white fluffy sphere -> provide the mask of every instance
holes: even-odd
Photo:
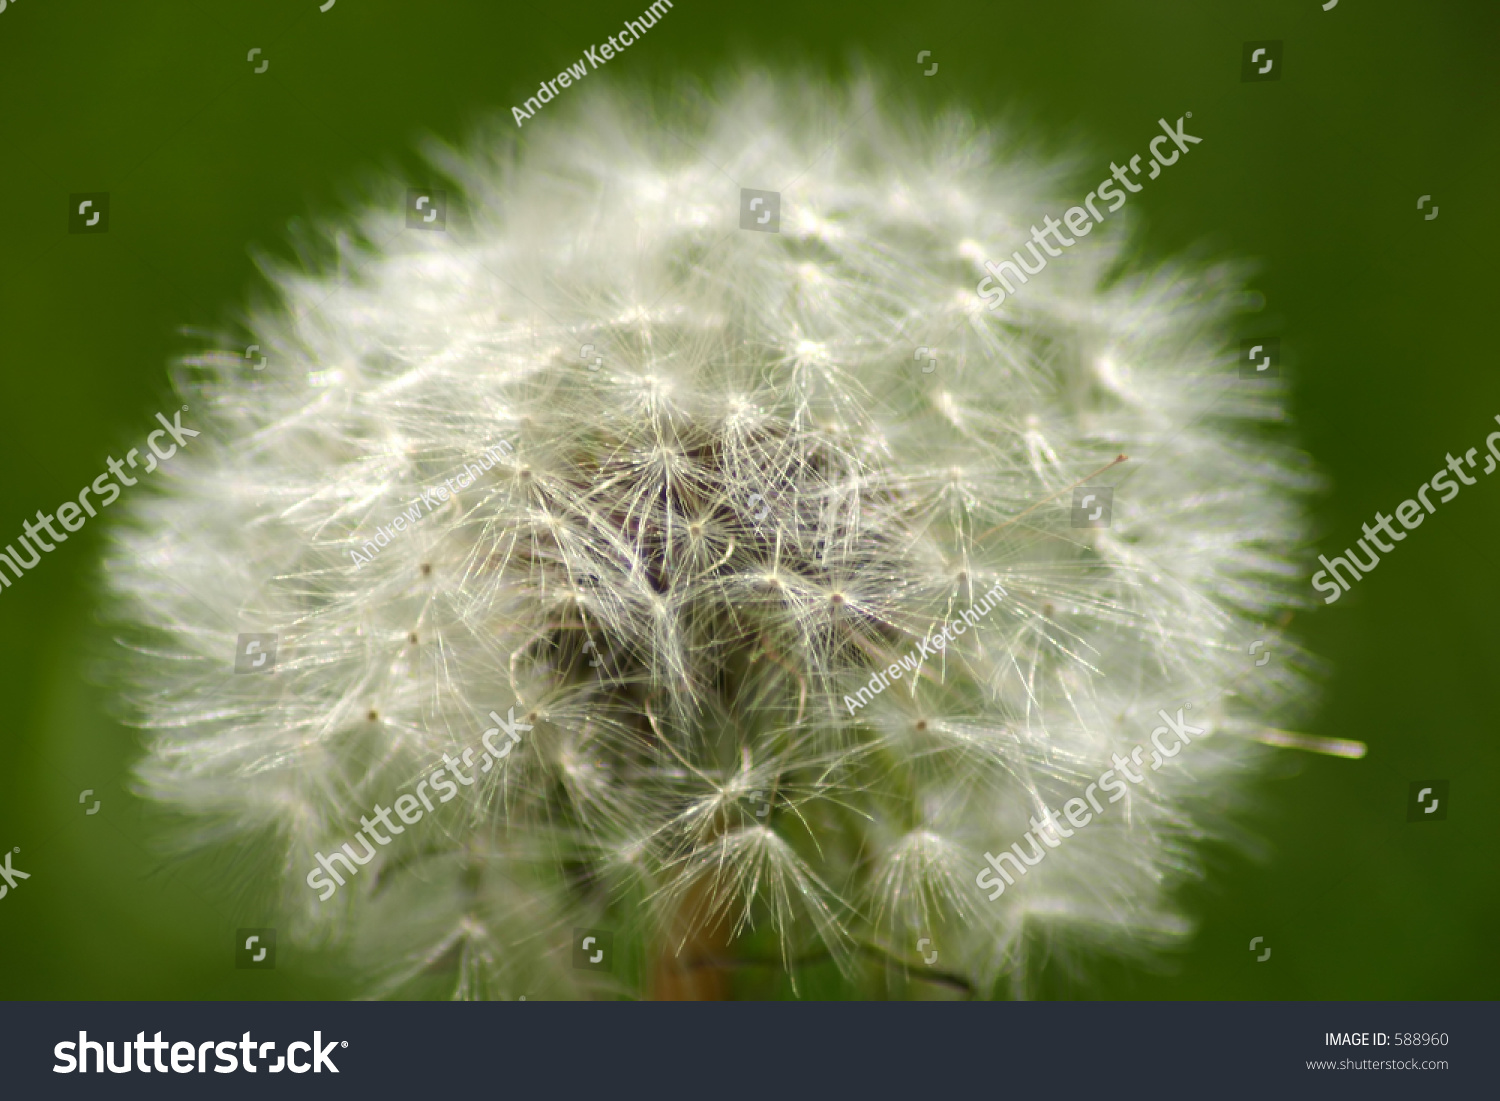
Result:
[[[609,85],[575,89],[517,136],[511,124],[435,160],[454,182],[442,232],[410,227],[397,185],[347,229],[326,231],[338,259],[319,272],[275,272],[283,300],[250,320],[269,366],[253,373],[239,354],[192,357],[179,380],[202,435],[166,469],[118,538],[109,573],[126,618],[150,634],[134,674],[151,748],[139,771],[144,792],[206,824],[195,841],[241,836],[275,855],[285,919],[303,938],[345,939],[377,992],[528,998],[660,992],[662,967],[713,972],[723,957],[793,967],[826,954],[863,990],[901,971],[991,992],[1047,938],[1125,950],[1187,931],[1169,891],[1256,761],[1258,724],[1301,692],[1287,642],[1258,670],[1245,650],[1290,605],[1307,469],[1277,438],[1277,385],[1239,382],[1228,340],[1230,318],[1249,303],[1238,268],[1174,265],[1121,275],[1124,215],[1110,218],[991,311],[975,291],[986,260],[1023,245],[1043,213],[1073,205],[1078,189],[956,111],[936,120],[895,112],[871,87],[748,78],[720,92],[653,104]],[[975,875],[1134,748],[1189,700],[1198,737],[1066,839],[992,901]],[[779,233],[740,228],[742,187],[779,193]],[[275,663],[257,676],[233,672],[239,634],[276,634]],[[1109,527],[1075,527],[1074,487],[1113,488]],[[598,970],[576,965],[577,928],[607,932],[612,958]]]

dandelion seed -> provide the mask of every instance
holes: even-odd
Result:
[[[857,984],[870,951],[917,967],[916,936],[940,947],[943,970],[981,993],[1025,989],[1035,932],[1127,953],[1184,932],[1171,891],[1268,742],[1290,744],[1267,714],[1304,693],[1290,641],[1246,679],[1243,642],[1295,598],[1290,553],[1304,534],[1298,497],[1315,483],[1293,451],[1243,427],[1277,418],[1275,382],[1226,391],[1228,320],[1243,299],[1227,270],[1173,266],[1109,281],[1125,242],[1118,219],[1102,226],[1001,310],[978,309],[972,286],[1052,195],[1050,177],[958,112],[924,128],[876,104],[875,92],[753,77],[660,127],[638,97],[590,87],[527,130],[522,154],[501,137],[433,155],[466,194],[467,224],[403,234],[401,191],[327,238],[337,257],[325,274],[273,271],[283,302],[249,319],[276,368],[249,380],[223,356],[195,356],[180,385],[215,418],[117,533],[109,571],[125,619],[143,632],[133,682],[151,743],[138,775],[147,795],[208,823],[190,844],[241,834],[275,845],[288,930],[342,943],[377,995],[533,998],[652,992],[653,973],[728,953],[767,967],[827,955]],[[1237,681],[1198,721],[1209,732],[991,905],[971,873],[1147,734],[1159,707]],[[490,712],[512,707],[535,727],[502,763],[486,755],[457,798],[382,847],[326,908],[303,885],[301,871],[352,834],[365,807],[416,798],[415,780],[474,746]],[[731,180],[784,181],[782,234],[741,232]],[[280,634],[275,676],[232,676],[235,636],[246,629]],[[371,557],[364,537],[449,478],[455,493]],[[619,957],[615,970],[571,966],[573,929],[609,930]],[[1072,487],[1113,487],[1110,527],[1071,526]],[[893,685],[852,716],[841,701],[878,675]],[[465,476],[500,437],[514,445],[502,462]],[[982,594],[996,594],[983,616],[961,617]]]

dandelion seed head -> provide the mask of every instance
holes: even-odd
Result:
[[[1025,974],[1039,942],[1126,952],[1172,941],[1190,927],[1172,893],[1263,753],[1245,733],[1267,712],[1304,696],[1291,642],[1234,692],[1192,713],[1210,731],[991,903],[973,873],[1149,735],[1157,713],[1242,677],[1244,645],[1294,601],[1288,557],[1304,533],[1299,497],[1315,483],[1300,458],[1261,429],[1281,416],[1274,385],[1235,389],[1225,347],[1243,273],[1173,264],[1113,277],[1126,235],[1114,219],[991,312],[963,282],[1011,247],[1035,211],[1066,205],[1055,178],[958,110],[926,127],[875,101],[873,89],[750,76],[710,97],[651,105],[608,85],[579,92],[528,131],[524,150],[497,135],[431,153],[466,200],[445,233],[403,232],[399,189],[323,237],[333,259],[321,270],[272,269],[280,299],[248,319],[275,366],[250,382],[230,357],[193,356],[179,383],[204,409],[204,434],[134,503],[109,561],[122,619],[139,629],[134,698],[151,739],[138,773],[142,792],[202,823],[190,845],[252,835],[277,851],[279,904],[294,935],[344,945],[377,995],[480,997],[649,993],[645,975],[572,968],[571,929],[610,928],[642,958],[684,959],[704,937],[745,938],[767,928],[783,964],[824,950],[858,983],[859,945],[910,960],[912,935],[934,938],[946,969],[987,994]],[[322,903],[302,875],[449,756],[458,760],[512,704],[533,730]],[[854,710],[845,701],[989,593],[1001,593],[981,619]],[[782,233],[741,232],[733,180],[782,188]],[[1095,478],[1115,491],[1109,528],[1073,527],[1070,489]],[[353,557],[414,503],[472,466],[477,471],[360,564]],[[278,659],[270,675],[233,675],[237,635],[277,633]]]

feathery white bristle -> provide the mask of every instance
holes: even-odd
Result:
[[[285,303],[251,319],[271,370],[202,356],[188,387],[204,432],[120,533],[110,575],[128,618],[157,634],[136,675],[151,746],[139,776],[152,798],[241,832],[269,830],[285,858],[281,902],[302,935],[345,935],[379,993],[531,998],[645,990],[652,959],[769,927],[784,962],[827,951],[856,979],[871,949],[920,967],[919,936],[980,992],[1024,972],[1028,928],[1117,951],[1170,939],[1188,928],[1169,891],[1262,750],[1234,731],[1301,693],[1290,642],[1247,678],[1245,647],[1293,597],[1290,582],[1309,470],[1259,425],[1281,417],[1273,384],[1238,385],[1225,347],[1240,274],[1168,265],[1106,283],[1125,238],[1106,224],[992,313],[972,293],[986,255],[1002,252],[1062,196],[1054,177],[957,112],[927,126],[893,113],[867,82],[849,91],[751,76],[716,99],[660,114],[620,90],[585,88],[527,130],[522,151],[500,135],[435,157],[463,191],[443,233],[404,231],[400,196],[367,209],[356,232],[329,230],[339,258],[324,274],[277,272]],[[1192,713],[1207,734],[992,903],[973,884],[986,849],[1004,848],[1149,734],[1155,714],[1233,683],[1237,691]],[[376,803],[386,807],[513,707],[532,727],[508,757],[385,847],[326,903],[303,881],[316,859],[351,839]],[[844,699],[998,584],[1004,598],[967,633],[852,714]],[[358,563],[351,553],[469,462],[483,474]],[[739,186],[782,190],[779,234],[739,230]],[[612,973],[572,967],[573,928],[612,929],[619,963]],[[1072,486],[1115,485],[1110,528],[1070,526]],[[232,674],[237,634],[280,636],[271,675]],[[487,469],[478,456],[502,443],[513,448]]]

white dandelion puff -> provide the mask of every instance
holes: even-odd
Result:
[[[457,193],[443,232],[407,231],[397,187],[327,239],[333,258],[321,271],[273,270],[281,301],[248,319],[271,367],[253,375],[223,353],[190,358],[178,373],[204,434],[135,501],[109,561],[124,620],[142,629],[132,680],[150,747],[138,770],[142,792],[202,824],[191,845],[238,838],[273,855],[280,908],[294,936],[342,945],[376,996],[569,997],[660,993],[662,968],[786,967],[826,958],[866,992],[890,970],[934,968],[978,994],[1024,990],[1035,952],[1061,945],[1127,951],[1171,941],[1190,927],[1171,894],[1263,752],[1261,724],[1305,694],[1290,641],[1256,669],[1245,647],[1296,602],[1291,555],[1304,534],[1299,501],[1315,480],[1280,437],[1277,382],[1237,383],[1228,326],[1249,301],[1239,270],[1171,264],[1121,277],[1122,222],[1111,219],[995,311],[973,294],[985,266],[1060,198],[1060,178],[958,111],[922,124],[880,100],[876,87],[750,77],[719,93],[651,106],[608,85],[581,93],[519,139],[502,131],[433,155]],[[1204,736],[992,902],[973,873],[1149,735],[1156,711],[1191,700]],[[781,190],[779,233],[739,229],[740,187]],[[276,634],[275,667],[255,676],[232,672],[238,634]],[[1073,488],[1113,489],[1109,526],[1072,525]],[[309,888],[322,857],[354,855],[333,898]],[[608,931],[610,960],[576,966],[576,929]],[[527,724],[524,736],[480,743],[493,713]]]

